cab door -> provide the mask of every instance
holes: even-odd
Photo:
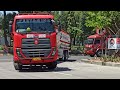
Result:
[[[95,51],[99,48],[100,48],[100,46],[101,40],[99,39],[95,39],[94,43],[94,47]]]

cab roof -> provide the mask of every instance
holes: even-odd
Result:
[[[48,18],[53,19],[54,18],[53,15],[31,15],[27,14],[29,15],[17,15],[16,14],[15,19],[39,19],[43,18],[46,19],[50,19]]]
[[[95,35],[91,35],[87,38],[101,38],[101,35],[97,34],[93,34]]]

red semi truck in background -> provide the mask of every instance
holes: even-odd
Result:
[[[96,34],[88,36],[84,46],[84,50],[85,54],[90,55],[92,57],[94,57],[94,55],[97,55],[99,58],[102,54],[102,52],[105,53],[105,49],[107,48],[107,43],[108,35],[106,38],[106,34],[107,34],[105,30],[102,31],[101,29],[102,32],[100,34],[100,30],[98,28],[96,31]]]
[[[67,60],[69,57],[70,42],[70,38],[69,34],[61,29],[61,25],[59,23],[56,27],[54,20],[54,16],[50,14],[40,13],[32,14],[19,14],[14,17],[14,21],[10,21],[9,24],[9,31],[13,40],[13,52],[14,58],[13,56],[14,66],[16,70],[21,70],[23,66],[28,65],[30,66],[45,65],[49,68],[47,69],[52,69],[56,68],[58,59],[62,59]]]

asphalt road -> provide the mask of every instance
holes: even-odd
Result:
[[[80,61],[80,59],[86,59],[93,58],[88,56],[84,56],[80,55],[82,56],[71,56],[69,59],[69,61]],[[6,55],[2,56],[0,56],[0,62],[12,62],[13,60],[13,56],[11,55],[8,56]]]
[[[11,57],[11,58],[10,62],[5,61],[6,62],[0,62],[0,79],[120,79],[120,68],[118,67],[103,66],[91,64],[87,64],[80,61],[81,58],[90,58],[87,56],[72,56],[68,61],[64,62],[62,61],[58,61],[58,64],[57,68],[53,71],[37,69],[31,70],[24,70],[20,72],[15,70],[13,66],[12,57],[11,55],[10,57],[4,56],[5,57],[1,57],[0,58],[1,61],[1,58],[3,58],[3,60],[8,60],[6,59]]]

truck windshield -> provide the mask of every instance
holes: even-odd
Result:
[[[95,39],[89,38],[86,43],[87,44],[93,44],[94,40]]]
[[[98,39],[99,40],[96,39],[94,43],[95,44],[100,44],[100,40]]]
[[[47,32],[54,32],[54,27],[52,22],[51,19],[20,19],[16,20],[16,32],[22,33],[27,32],[44,32],[42,33]]]

